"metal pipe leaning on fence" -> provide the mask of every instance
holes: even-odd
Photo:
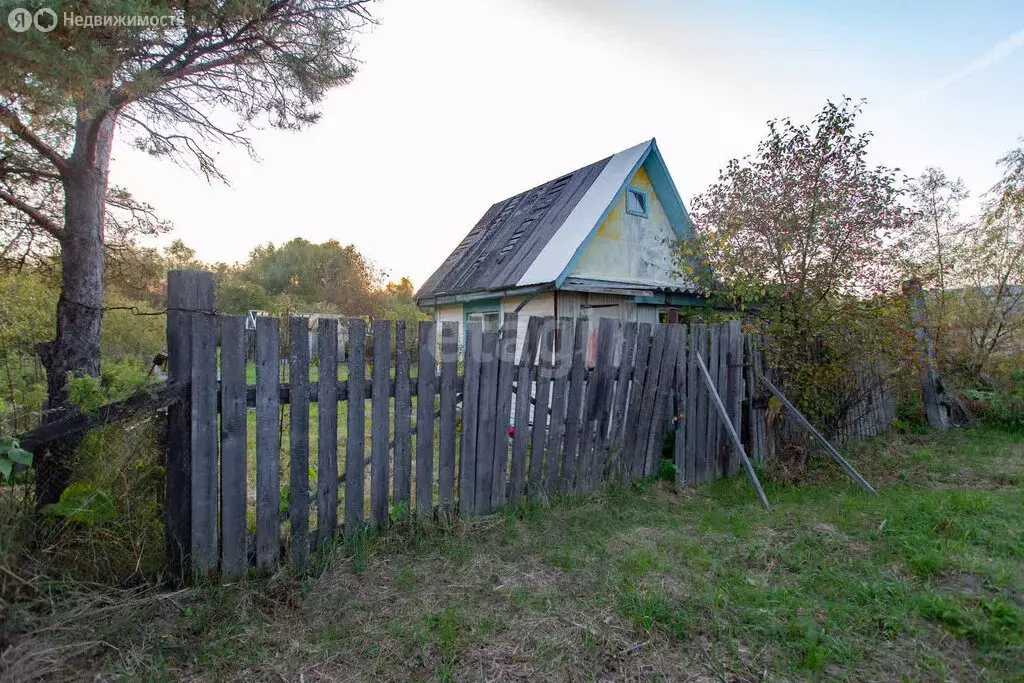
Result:
[[[790,412],[799,424],[809,431],[814,437],[818,439],[833,459],[863,488],[873,494],[878,493],[838,452],[792,403],[760,372],[755,368],[755,375],[769,390]]]
[[[761,486],[743,447],[742,443],[732,423],[710,376],[700,352],[695,354],[698,366],[701,372],[710,396],[722,420],[723,425],[733,441],[748,477],[754,487],[759,499],[767,510],[771,511],[771,506]]]

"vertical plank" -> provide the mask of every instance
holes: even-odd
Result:
[[[752,353],[750,335],[742,334],[744,390],[743,396],[745,413],[747,417],[747,451],[752,461],[756,463],[760,462],[760,453],[756,437],[756,431],[753,406],[754,386],[752,368]]]
[[[189,556],[191,541],[192,510],[191,497],[192,482],[191,427],[191,395],[168,409],[167,432],[167,457],[165,501],[165,542],[166,564],[170,574],[183,580],[191,575]],[[167,316],[166,337],[168,353],[169,382],[184,384],[191,382],[192,362],[192,324],[197,311],[209,312],[215,310],[215,286],[213,272],[173,270],[167,273]]]
[[[389,445],[390,399],[389,392],[391,357],[390,340],[390,319],[374,319],[372,323],[373,347],[372,368],[371,433],[370,517],[372,526],[377,529],[386,528],[389,517],[389,498],[388,494],[389,474]]]
[[[687,373],[688,357],[687,353],[688,327],[684,325],[680,327],[679,340],[679,346],[676,357],[674,389],[675,403],[673,415],[674,433],[673,456],[676,469],[676,485],[681,485],[689,481],[686,477],[686,437],[688,424],[687,417],[687,410],[689,402],[687,395]]]
[[[624,438],[622,456],[622,470],[625,480],[633,479],[634,456],[638,434],[644,387],[646,380],[652,340],[652,326],[648,323],[643,323],[639,325],[637,347],[634,364],[633,380],[631,385],[627,420],[624,430]]]
[[[648,453],[657,397],[658,385],[662,368],[662,359],[666,345],[666,337],[668,333],[667,324],[660,324],[654,333],[647,371],[642,394],[642,398],[636,442],[634,446],[631,469],[634,478],[642,477],[647,475]]]
[[[558,490],[559,480],[559,468],[565,427],[566,409],[566,391],[572,362],[573,340],[573,322],[571,318],[563,317],[558,322],[558,330],[556,338],[555,364],[552,372],[553,378],[550,403],[551,409],[550,431],[545,454],[545,464],[544,491],[549,498]]]
[[[590,491],[592,480],[594,453],[594,441],[595,423],[587,419],[584,405],[584,413],[581,419],[578,456],[576,462],[576,478],[574,490],[579,493]],[[586,391],[588,394],[593,383],[592,373],[587,383]]]
[[[411,501],[411,407],[410,368],[406,320],[395,320],[395,386],[394,409],[394,448],[393,497],[396,504],[404,504],[407,511],[411,511],[410,505]]]
[[[456,387],[458,356],[458,343],[459,325],[455,322],[442,322],[440,386],[439,399],[440,405],[438,487],[440,504],[447,512],[451,512],[454,504],[456,452]]]
[[[462,516],[472,516],[475,511],[475,494],[478,422],[478,416],[482,339],[482,327],[479,322],[467,324],[464,369],[462,427],[462,438],[460,451],[459,492],[459,511]]]
[[[722,426],[709,396],[708,403],[706,442],[707,460],[709,464],[709,475],[712,479],[721,476],[721,464],[717,446],[719,433]],[[719,364],[719,350],[720,324],[710,324],[709,329],[709,350],[708,355],[705,359],[707,368],[717,390],[717,375]]]
[[[543,458],[546,442],[549,418],[548,411],[550,397],[555,326],[553,317],[544,317],[541,335],[540,356],[535,375],[536,379],[536,391],[529,463],[528,494],[531,498],[536,497],[542,489]]]
[[[694,424],[695,434],[695,482],[702,482],[707,481],[713,477],[710,456],[710,449],[707,442],[708,438],[708,427],[710,404],[707,388],[699,380],[696,385],[696,396],[697,400],[696,417]],[[708,358],[709,337],[707,324],[699,324],[694,326],[695,347],[691,368],[696,374],[699,370],[697,357]]]
[[[618,318],[605,318],[600,319],[594,372],[595,378],[595,387],[593,395],[592,420],[595,424],[595,429],[590,488],[596,488],[604,477],[609,453],[608,446],[608,439],[610,424],[610,417],[614,388],[614,375],[615,371],[614,360],[615,347],[619,344],[620,324]]]
[[[628,399],[637,341],[638,326],[637,322],[628,322],[624,327],[622,344],[619,356],[619,363],[614,390],[614,401],[612,411],[612,424],[609,437],[610,463],[610,472],[612,477],[621,477],[622,454],[627,403]]]
[[[338,406],[338,320],[333,318],[320,318],[318,325],[318,350],[319,354],[318,395],[317,522],[317,548],[323,548],[332,541],[337,528],[338,488],[337,438],[338,428],[337,420]]]
[[[517,341],[518,314],[510,313],[505,316],[498,344],[497,359],[499,365],[497,383],[496,410],[493,451],[494,455],[492,467],[491,509],[499,507],[505,503],[505,475],[508,464],[509,439],[508,434],[511,412],[513,381],[516,375],[515,352]]]
[[[580,317],[576,319],[566,412],[566,422],[564,440],[563,460],[559,482],[559,491],[563,493],[573,490],[575,483],[575,473],[578,468],[577,453],[580,441],[580,429],[582,414],[586,373],[586,356],[589,328],[588,319]]]
[[[412,391],[409,376],[409,342],[406,336],[406,321],[394,321],[394,470],[392,474],[392,496],[396,505],[404,504],[407,511],[412,511],[411,507],[413,492],[413,438],[410,431],[413,415]]]
[[[698,470],[696,460],[696,449],[698,392],[696,358],[698,332],[695,325],[690,325],[688,330],[686,368],[686,383],[685,394],[686,398],[684,426],[685,438],[685,448],[683,477],[686,484],[695,484]]]
[[[715,383],[716,391],[721,399],[727,396],[727,370],[729,346],[729,333],[727,323],[720,323],[716,325],[718,332],[718,348],[717,377],[713,377]],[[716,410],[718,428],[716,432],[716,445],[715,454],[718,465],[717,472],[720,477],[726,475],[728,468],[728,435],[725,421]]]
[[[662,447],[667,426],[668,406],[674,383],[676,363],[680,345],[681,327],[677,324],[668,323],[665,335],[665,342],[661,361],[658,381],[648,440],[644,470],[644,476],[652,476],[657,473],[662,454]]]
[[[728,324],[729,352],[727,359],[727,377],[726,386],[727,406],[734,432],[739,435],[741,424],[742,392],[742,333],[739,320],[731,320]],[[729,440],[725,443],[729,443],[728,473],[729,477],[738,472],[741,466],[739,450]]]
[[[436,325],[434,321],[419,321],[418,333],[419,357],[418,361],[416,430],[417,440],[416,465],[416,500],[418,513],[427,519],[433,512],[434,431],[434,404],[436,360]]]
[[[496,407],[499,366],[498,349],[499,335],[497,331],[483,332],[478,413],[478,426],[475,477],[474,510],[476,514],[488,514],[491,510],[491,499],[496,423]]]
[[[280,490],[280,449],[279,358],[280,335],[279,318],[262,315],[256,319],[256,457],[257,471],[256,478],[257,498],[256,505],[257,527],[256,531],[257,565],[260,570],[267,572],[275,572],[278,566],[280,548],[280,524],[279,520]]]
[[[244,574],[247,567],[246,544],[247,520],[247,471],[246,368],[246,344],[244,324],[245,319],[241,316],[221,317],[221,497],[221,570],[227,578],[238,578]]]
[[[345,512],[344,533],[346,541],[353,539],[360,531],[364,523],[364,493],[365,459],[364,442],[365,419],[365,351],[366,321],[361,317],[349,318],[347,399],[346,452]]]
[[[509,487],[509,500],[515,506],[521,502],[525,487],[526,450],[530,434],[529,419],[533,389],[532,372],[539,345],[540,329],[543,321],[542,317],[529,317],[526,334],[518,364],[515,399],[515,413]]]
[[[194,572],[201,577],[216,571],[218,564],[217,512],[218,506],[218,494],[217,372],[216,320],[212,313],[199,313],[193,319],[192,338],[191,407],[192,424],[191,441],[192,463],[191,500],[192,514],[191,555]]]
[[[298,572],[305,571],[309,552],[309,519],[308,500],[309,478],[309,348],[308,317],[290,316],[289,321],[289,344],[290,424],[289,428],[290,456],[289,460],[290,486],[289,510],[291,531],[291,556],[293,569]]]

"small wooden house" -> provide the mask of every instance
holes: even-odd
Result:
[[[665,319],[669,307],[701,304],[695,286],[677,273],[672,255],[672,242],[691,233],[691,221],[654,138],[494,204],[416,294],[416,305],[439,321],[481,322],[485,330],[499,328],[508,312],[519,312],[521,328],[528,316],[613,317],[624,323],[631,321],[656,323]]]

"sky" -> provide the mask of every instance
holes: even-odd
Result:
[[[976,197],[999,179],[995,161],[1024,137],[1024,2],[1016,0],[962,2],[903,0],[836,0],[808,2],[613,0],[383,0],[372,7],[380,24],[357,38],[360,70],[352,83],[329,94],[319,123],[298,133],[263,129],[252,132],[259,160],[231,147],[218,148],[218,161],[231,185],[211,182],[165,159],[152,158],[118,141],[110,178],[154,206],[175,228],[162,242],[179,237],[207,261],[243,262],[253,246],[296,238],[353,244],[394,279],[407,275],[419,287],[493,203],[654,136],[686,204],[709,185],[729,159],[754,152],[770,118],[783,117],[807,122],[828,98],[868,98],[859,126],[874,132],[868,159],[914,176],[930,165],[963,178]]]

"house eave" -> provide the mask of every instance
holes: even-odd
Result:
[[[530,295],[554,289],[554,282],[520,287],[507,288],[498,290],[485,290],[474,292],[462,293],[440,294],[428,296],[417,299],[417,307],[422,308],[428,308],[443,305],[450,305],[461,304],[488,299]]]

